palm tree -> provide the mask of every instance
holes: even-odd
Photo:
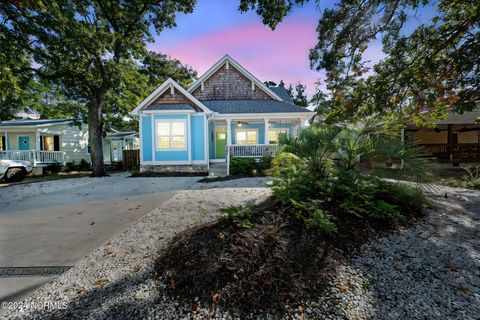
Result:
[[[280,141],[283,152],[289,152],[301,158],[311,171],[322,177],[328,177],[329,169],[346,170],[359,170],[359,164],[367,164],[372,169],[369,173],[378,175],[387,171],[377,169],[386,169],[385,164],[394,161],[400,164],[396,171],[401,177],[413,178],[417,181],[428,181],[430,173],[428,162],[425,158],[425,153],[413,145],[407,145],[399,139],[398,130],[386,130],[381,123],[368,122],[363,124],[347,125],[339,125],[315,124],[300,131],[298,135],[291,137],[283,137]]]

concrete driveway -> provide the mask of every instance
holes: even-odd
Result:
[[[62,189],[48,188],[40,194],[32,193],[30,189],[35,188],[34,184],[30,185],[25,197],[19,197],[10,201],[3,200],[0,206],[0,301],[17,301],[52,278],[52,274],[62,266],[71,266],[116,234],[126,229],[138,219],[163,203],[179,190],[189,189],[199,178],[191,177],[137,178],[127,178],[124,173],[104,178],[85,178],[80,185],[75,180],[62,180]],[[0,189],[0,194],[8,189]],[[28,269],[24,267],[37,267]]]

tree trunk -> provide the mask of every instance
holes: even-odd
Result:
[[[105,169],[103,155],[103,134],[101,119],[101,112],[103,100],[103,95],[100,95],[100,98],[97,98],[95,102],[90,104],[88,108],[88,121],[89,139],[90,151],[92,167],[92,177],[98,177],[107,176]]]

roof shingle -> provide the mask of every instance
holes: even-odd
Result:
[[[272,100],[202,100],[201,102],[211,110],[223,114],[259,113],[298,113],[313,112],[309,110],[284,101]]]

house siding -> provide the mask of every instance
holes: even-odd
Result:
[[[272,99],[265,91],[256,85],[255,86],[255,90],[252,91],[252,82],[233,66],[231,64],[228,70],[225,65],[224,65],[212,75],[204,82],[204,90],[202,91],[200,86],[193,91],[193,96],[200,100],[226,100],[233,99],[231,100],[240,99]]]
[[[19,150],[20,146],[18,144],[18,137],[23,136],[28,136],[29,138],[30,148],[28,149],[33,150],[37,149],[36,148],[36,137],[35,133],[29,132],[11,132],[7,134],[8,138],[8,142],[7,142],[9,150]]]
[[[141,145],[143,156],[143,161],[153,161],[153,156],[152,151],[153,147],[152,142],[152,134],[151,117],[153,116],[141,116],[141,126],[142,130],[141,135]]]
[[[53,126],[48,128],[45,132],[53,134],[57,134],[57,132],[60,132],[61,138],[60,136],[61,146],[60,150],[65,152],[65,162],[71,162],[75,161],[77,163],[83,159],[90,162],[90,155],[88,152],[88,130],[86,125],[82,125],[80,130],[78,126],[63,125],[59,126]]]
[[[196,161],[199,160],[206,160],[205,155],[205,117],[202,115],[196,115],[191,117],[191,127],[192,137],[191,135],[192,160]]]
[[[180,104],[184,103],[189,105],[198,112],[202,112],[202,110],[195,104],[186,97],[175,88],[174,90],[174,94],[172,96],[170,88],[168,89],[153,102],[153,104]]]

